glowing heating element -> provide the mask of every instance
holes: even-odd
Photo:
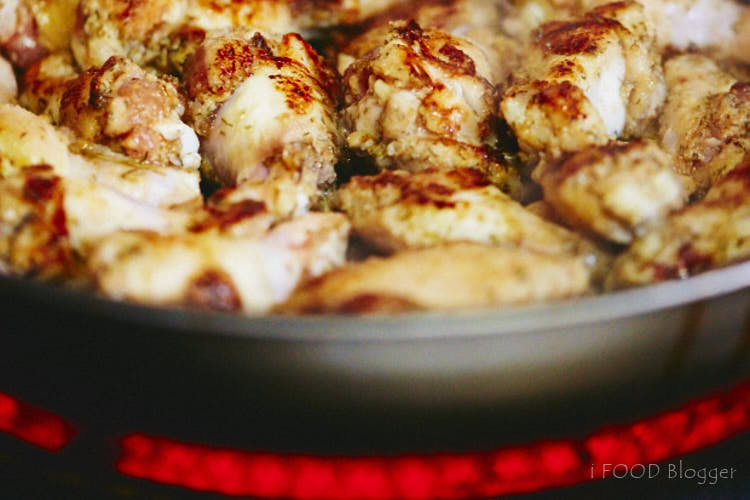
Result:
[[[582,440],[547,441],[531,445],[478,453],[422,455],[395,457],[328,457],[246,452],[178,442],[170,439],[139,434],[128,435],[121,440],[122,452],[117,465],[119,471],[133,477],[227,495],[307,500],[328,499],[454,499],[487,498],[510,494],[531,492],[571,485],[602,478],[603,464],[623,464],[632,465],[661,462],[688,454],[750,430],[750,380],[732,390],[634,424],[600,429]]]
[[[23,441],[49,451],[58,451],[66,447],[76,433],[75,428],[61,417],[49,412],[32,406],[4,393],[0,393],[0,432],[5,432]]]

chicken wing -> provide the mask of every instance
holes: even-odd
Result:
[[[654,226],[662,222],[669,213],[683,207],[687,200],[687,191],[680,176],[672,169],[671,158],[652,142],[638,141],[627,144],[615,144],[585,150],[543,171],[540,181],[544,191],[544,199],[564,221],[573,226],[616,243],[628,244]]]
[[[736,168],[714,186],[708,193],[705,199],[672,215],[664,225],[656,228],[634,242],[630,249],[617,259],[607,280],[609,288],[624,288],[673,279],[686,278],[695,274],[741,261],[750,258],[750,162],[745,162]]]
[[[413,19],[421,28],[443,32],[469,41],[482,51],[490,66],[490,82],[494,84],[504,83],[507,77],[517,64],[522,44],[503,31],[503,24],[508,14],[509,7],[505,2],[496,0],[435,0],[407,3],[406,8],[396,9],[375,20],[364,33],[356,37],[340,49],[338,56],[338,67],[340,74],[344,74],[350,65],[384,43],[391,29],[390,23],[394,21],[406,22]]]
[[[157,207],[165,207],[202,200],[198,171],[140,164],[132,161],[121,161],[108,155],[97,155],[95,151],[88,152],[84,150],[79,154],[71,152],[75,145],[69,135],[55,128],[46,120],[16,105],[0,104],[0,179],[18,174],[28,167],[36,165],[50,165],[55,175],[65,179],[91,180],[102,186],[114,189],[137,202]]]
[[[384,251],[391,252],[409,248],[429,247],[448,242],[469,241],[491,245],[506,245],[554,255],[587,255],[593,266],[602,266],[607,260],[602,252],[582,237],[562,227],[539,218],[491,184],[484,175],[473,169],[446,171],[429,169],[415,174],[399,171],[387,171],[373,177],[356,177],[336,193],[335,204],[349,216],[357,233],[369,243]]]
[[[254,184],[257,189],[268,190],[279,184],[279,212],[304,213],[323,189],[335,181],[335,165],[339,158],[342,139],[337,125],[335,79],[333,73],[316,53],[299,35],[289,34],[277,39],[239,29],[214,34],[205,41],[187,64],[184,88],[189,100],[187,117],[204,140],[203,149],[210,174],[226,185]]]
[[[523,149],[528,153],[539,152],[552,156],[579,151],[590,146],[604,145],[615,138],[642,136],[655,120],[666,95],[659,56],[652,48],[652,30],[640,4],[633,2],[620,2],[593,10],[585,17],[572,21],[547,23],[540,28],[519,69],[514,73],[511,84],[505,92],[500,105],[501,114],[516,134]]]
[[[583,257],[556,256],[500,247],[488,247],[473,243],[458,243],[426,249],[409,250],[387,258],[372,258],[334,271],[304,285],[279,309],[283,312],[298,314],[335,314],[392,313],[419,310],[455,310],[521,304],[537,301],[554,300],[584,295],[592,291],[592,272]]]
[[[708,57],[694,54],[676,56],[665,63],[665,72],[669,94],[662,119],[660,132],[662,144],[665,150],[672,155],[677,171],[691,178],[697,190],[704,192],[725,173],[741,162],[750,149],[750,85],[738,82],[727,73],[723,71]]]
[[[498,140],[494,125],[493,109],[495,102],[493,88],[488,81],[492,72],[483,52],[470,42],[435,30],[423,30],[415,22],[403,23],[393,25],[385,43],[351,65],[344,76],[345,102],[343,117],[349,147],[359,154],[368,155],[378,167],[417,171],[431,166],[443,169],[476,168],[489,173],[498,184],[514,192],[518,186],[516,172],[498,162],[496,149]]]
[[[253,314],[261,314],[287,299],[300,281],[318,276],[344,263],[350,224],[339,214],[315,214],[311,213],[258,234],[238,236],[226,234],[219,226],[179,235],[161,236],[151,233],[119,233],[104,240],[94,251],[87,263],[87,267],[96,280],[99,290],[109,297],[153,305],[190,306],[199,308]]]
[[[188,0],[80,0],[77,19],[71,42],[71,47],[77,63],[84,70],[94,66],[101,66],[112,56],[127,57],[139,65],[147,65],[161,56],[164,43],[170,33],[182,25],[188,10]]]

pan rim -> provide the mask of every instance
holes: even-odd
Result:
[[[480,338],[529,334],[535,332],[577,328],[655,313],[727,295],[750,288],[750,261],[715,270],[683,280],[675,280],[633,289],[547,303],[486,309],[439,312],[418,312],[395,315],[349,316],[340,315],[292,316],[275,314],[254,317],[234,314],[142,305],[114,300],[88,292],[12,276],[0,276],[0,288],[48,306],[133,325],[181,332],[187,335],[208,335],[262,341],[344,343],[403,342]]]

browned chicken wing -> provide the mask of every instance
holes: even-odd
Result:
[[[463,241],[523,248],[534,251],[556,255],[580,255],[589,257],[592,267],[606,268],[608,260],[602,252],[582,237],[562,227],[539,218],[491,184],[483,174],[473,169],[446,171],[430,169],[414,174],[401,171],[387,171],[373,177],[356,177],[336,193],[336,205],[350,217],[355,230],[364,240],[382,250],[391,252],[409,248],[429,247],[445,243]]]
[[[525,55],[520,69],[513,74],[512,83],[505,92],[500,107],[501,114],[516,134],[522,148],[528,152],[541,152],[552,156],[579,151],[590,146],[602,145],[621,137],[637,137],[646,133],[656,118],[666,95],[659,56],[652,50],[653,32],[640,4],[633,2],[620,2],[596,9],[584,17],[572,21],[547,23],[540,28],[532,45]]]
[[[738,82],[727,73],[721,70],[714,61],[704,55],[688,54],[675,57],[665,63],[665,72],[670,94],[661,121],[661,139],[664,149],[673,156],[676,170],[693,180],[695,189],[704,192],[725,173],[735,167],[750,151],[750,84]]]
[[[375,257],[334,271],[308,283],[295,292],[286,304],[280,308],[283,312],[299,314],[360,314],[405,312],[419,310],[454,310],[491,307],[561,299],[592,293],[592,272],[584,257],[556,256],[500,247],[489,247],[474,243],[456,243],[451,245],[405,251],[388,258]]]
[[[320,194],[320,189],[335,181],[335,165],[339,159],[341,140],[336,117],[336,98],[333,73],[316,53],[299,35],[289,34],[277,39],[264,36],[257,32],[237,30],[212,34],[188,62],[184,85],[189,100],[187,117],[204,140],[203,151],[212,175],[227,186],[250,184],[261,190],[274,189],[279,192],[277,211],[285,213],[304,213]]]
[[[680,176],[673,170],[671,158],[652,142],[639,141],[627,144],[615,144],[585,150],[543,171],[540,181],[544,191],[544,199],[554,209],[556,214],[572,226],[616,243],[628,244],[652,227],[661,223],[671,211],[681,208],[687,202],[687,191]]]
[[[482,51],[469,41],[434,30],[423,30],[417,23],[402,23],[393,24],[385,42],[352,64],[344,74],[345,102],[343,117],[349,147],[360,154],[369,156],[378,167],[418,171],[428,167],[437,167],[443,169],[476,168],[488,173],[500,185],[512,192],[518,187],[515,172],[498,162],[496,150],[498,139],[494,126],[493,107],[496,103],[493,88],[489,81],[491,69]]]
[[[733,170],[710,190],[704,200],[682,210],[670,217],[664,225],[656,228],[634,242],[630,249],[616,260],[608,280],[609,288],[620,288],[643,285],[673,279],[686,278],[695,274],[748,259],[750,255],[750,162],[745,162]]]

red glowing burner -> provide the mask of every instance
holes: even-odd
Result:
[[[26,442],[52,452],[58,451],[67,446],[76,433],[75,428],[61,417],[47,411],[34,407],[4,393],[0,393],[0,430]]]

